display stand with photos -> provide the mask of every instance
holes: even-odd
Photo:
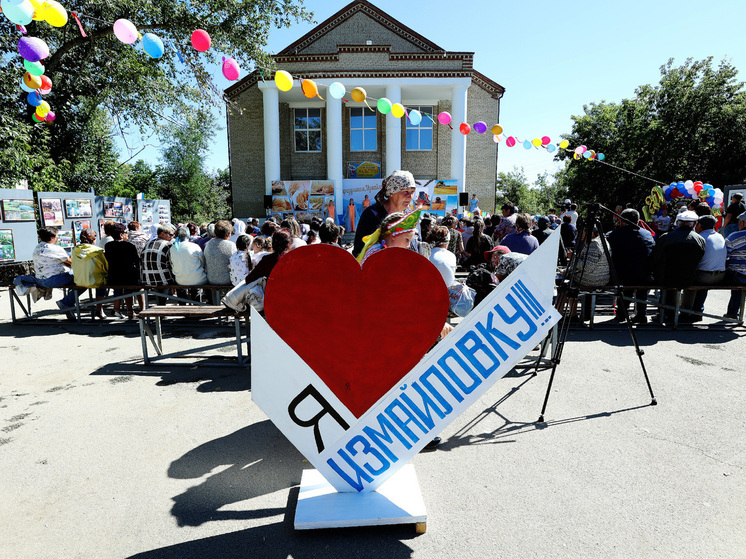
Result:
[[[157,227],[161,223],[171,223],[171,209],[169,200],[161,200],[137,199],[137,221],[139,221],[143,232],[149,232],[154,233]]]
[[[33,190],[0,189],[0,263],[24,261],[31,260],[34,248],[38,244],[37,233],[37,226]]]
[[[40,222],[41,226],[53,226],[58,228],[60,239],[57,244],[69,251],[78,242],[80,231],[85,228],[93,227],[100,215],[96,208],[95,197],[92,193],[70,192],[38,192],[37,196],[39,208]]]

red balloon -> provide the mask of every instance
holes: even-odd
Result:
[[[52,83],[51,79],[47,76],[45,75],[41,75],[43,76],[40,76],[41,81],[41,85],[39,89],[46,90],[48,90],[52,88]]]
[[[681,194],[678,189],[679,188],[673,188],[670,193],[670,196],[673,198],[677,198],[681,196]]]
[[[703,185],[700,181],[699,183],[694,183],[693,187],[696,193],[699,194],[703,187]]]
[[[192,33],[191,40],[193,46],[197,51],[204,52],[210,48],[211,44],[211,39],[209,35],[206,31],[201,29],[197,29]]]
[[[506,146],[508,147],[512,147],[516,145],[516,141],[514,137],[511,136],[506,139]]]
[[[470,133],[471,129],[470,125],[467,123],[461,123],[459,128],[460,132],[464,135],[468,135]]]

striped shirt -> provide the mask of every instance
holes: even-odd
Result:
[[[727,260],[726,269],[731,270],[746,276],[746,230],[741,230],[733,233],[729,235],[725,242],[728,255]]]

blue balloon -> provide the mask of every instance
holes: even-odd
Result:
[[[36,107],[40,105],[42,101],[42,99],[40,95],[35,91],[30,93],[27,96],[27,102],[32,106]]]
[[[163,56],[164,52],[164,47],[163,43],[159,37],[151,33],[147,33],[142,38],[142,46],[146,53],[153,58],[157,59]]]
[[[29,93],[33,92],[37,91],[25,85],[24,80],[23,78],[20,78],[20,86],[22,90]]]
[[[714,202],[714,197],[710,196],[709,195],[706,199],[707,204],[711,206],[713,206]]]
[[[526,150],[530,150],[533,146],[532,142],[528,140],[525,140],[523,144],[523,146]]]
[[[554,152],[557,148],[555,144],[548,144],[547,147],[547,151],[550,153]]]

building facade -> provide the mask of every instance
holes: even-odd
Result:
[[[273,79],[264,79],[257,70],[225,91],[232,105],[227,117],[234,216],[265,216],[265,195],[270,195],[272,181],[334,180],[338,208],[343,207],[343,184],[350,163],[367,161],[380,162],[382,177],[396,169],[410,170],[417,180],[457,180],[459,192],[477,193],[482,209],[493,210],[498,146],[488,128],[499,122],[500,102],[505,88],[473,69],[473,52],[448,52],[364,0],[355,0],[274,57],[279,70],[285,70],[296,78],[309,79],[318,84],[320,96],[310,99],[304,96],[298,79],[290,91],[279,91]],[[426,115],[452,114],[451,126],[445,126],[425,116],[420,124],[376,111],[376,99],[383,97]],[[488,133],[463,135],[459,130],[459,124],[487,122]],[[343,99],[336,99],[326,92],[332,82],[341,82],[348,92]],[[355,87],[364,87],[370,102],[354,102],[348,93]]]

